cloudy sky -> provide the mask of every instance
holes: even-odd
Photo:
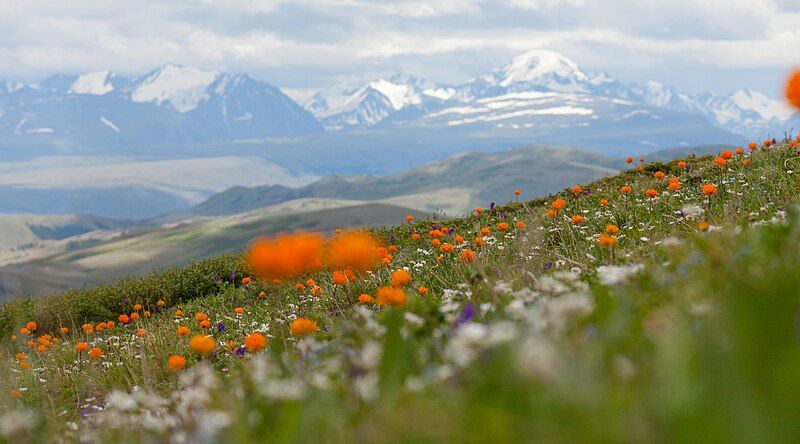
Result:
[[[105,69],[136,75],[169,61],[208,69],[246,72],[284,88],[300,90],[335,84],[352,84],[402,70],[441,83],[458,83],[503,63],[514,55],[537,47],[561,51],[587,70],[605,70],[624,81],[658,80],[690,91],[707,90],[721,93],[747,86],[777,97],[788,69],[800,65],[800,0],[507,0],[419,0],[397,1],[337,0],[194,0],[37,1],[0,0],[0,78],[34,82],[56,72],[73,73]]]

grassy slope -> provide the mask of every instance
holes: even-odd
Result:
[[[185,434],[200,440],[208,431],[225,440],[325,441],[509,441],[513,439],[560,441],[798,441],[800,429],[794,417],[800,399],[800,350],[796,330],[800,277],[794,270],[800,257],[800,223],[793,209],[800,191],[800,182],[791,171],[798,162],[796,150],[783,146],[757,151],[746,168],[735,158],[724,171],[709,159],[689,159],[690,170],[679,169],[677,163],[653,164],[584,186],[590,192],[576,199],[567,191],[560,194],[569,202],[555,220],[544,215],[549,199],[511,204],[444,224],[471,240],[482,226],[493,228],[474,265],[460,262],[455,251],[439,259],[427,240],[411,241],[412,230],[425,234],[431,225],[424,221],[380,232],[399,247],[392,266],[345,288],[332,285],[328,272],[314,276],[325,294],[314,296],[287,285],[239,285],[239,280],[215,282],[210,278],[242,267],[235,257],[199,264],[192,269],[41,301],[6,305],[0,313],[0,326],[17,328],[34,317],[43,328],[65,324],[75,333],[80,322],[111,318],[138,302],[146,305],[164,297],[169,308],[137,324],[90,336],[67,334],[64,343],[40,353],[26,349],[20,336],[7,347],[0,374],[6,390],[25,388],[21,398],[0,401],[12,408],[29,407],[41,413],[44,423],[32,432],[39,439],[90,437],[132,441]],[[257,329],[271,336],[267,352],[237,357],[222,346],[212,359],[200,359],[174,331],[178,323],[200,333],[194,320],[174,321],[174,306],[179,304],[188,318],[201,311],[227,328],[213,331],[214,338],[236,349],[248,333]],[[414,278],[413,287],[424,284],[430,291],[424,298],[413,294],[404,309],[367,310],[350,306],[354,296],[388,283],[391,268],[408,267]],[[611,256],[595,239],[609,222],[622,228],[615,252],[620,264],[642,264],[643,270],[627,279],[613,279],[628,268],[604,268]],[[323,331],[301,341],[288,334],[287,322],[300,314],[315,319]],[[74,341],[85,339],[106,351],[102,360],[91,362],[73,352]],[[177,378],[164,365],[171,353],[185,354],[191,367]],[[666,181],[652,178],[656,170],[681,178],[682,189],[667,192]],[[501,234],[495,227],[500,221],[525,220],[528,228]],[[18,370],[12,354],[25,349],[35,370]],[[708,201],[698,192],[703,183],[717,183],[720,192]],[[108,410],[81,421],[80,410],[103,404]],[[105,397],[113,389],[129,390],[142,387],[136,396]],[[566,216],[582,213],[586,222],[574,226]],[[708,233],[697,232],[700,218],[712,223]],[[644,198],[645,188],[659,189],[658,199]],[[172,430],[162,418],[167,411],[178,425]],[[624,196],[617,190],[628,183],[635,191]],[[695,218],[686,217],[694,204],[702,208]],[[158,397],[170,394],[160,408],[153,407]],[[142,339],[132,334],[138,327],[147,331]],[[232,313],[237,305],[246,308],[243,316]],[[79,431],[71,431],[66,421],[74,421]]]

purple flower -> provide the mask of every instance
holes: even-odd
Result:
[[[247,350],[246,347],[242,346],[241,346],[234,351],[234,352],[236,356],[241,356],[245,354]]]
[[[464,306],[458,318],[455,323],[454,328],[456,328],[461,325],[472,320],[475,314],[475,308],[472,303],[468,302]]]
[[[217,330],[220,332],[225,330],[226,328],[224,323],[223,322],[219,322],[216,326]]]
[[[232,282],[234,282],[236,281],[237,273],[234,271],[233,270],[230,274],[230,278]]]
[[[394,242],[395,238],[395,235],[393,234],[391,234],[389,238],[390,242]]]
[[[552,266],[553,265],[552,262],[547,262],[544,266],[545,270],[549,270]]]
[[[494,210],[495,206],[495,202],[490,202],[489,208],[491,212],[491,210]]]

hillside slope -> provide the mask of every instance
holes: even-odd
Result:
[[[374,232],[387,251],[358,248],[347,234],[327,242],[319,263],[307,238],[277,244],[269,251],[282,260],[259,262],[270,278],[259,280],[241,254],[215,258],[152,275],[45,298],[7,303],[0,310],[0,328],[4,334],[0,384],[10,395],[1,400],[5,439],[94,441],[457,442],[579,441],[592,442],[797,442],[800,438],[796,415],[800,399],[800,343],[797,339],[800,276],[794,271],[800,258],[800,178],[794,172],[800,159],[796,140],[753,145],[753,151],[638,165],[627,171],[541,199],[515,202],[446,221],[418,220]],[[338,267],[359,260],[355,250],[382,261],[352,275]],[[292,263],[306,271],[295,276],[283,263]]]

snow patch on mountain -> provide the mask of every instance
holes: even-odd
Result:
[[[756,113],[764,119],[776,119],[779,121],[786,121],[796,112],[784,101],[771,99],[759,92],[751,91],[747,89],[742,89],[730,95],[729,98],[735,105],[744,110],[752,111]]]
[[[172,64],[168,64],[152,72],[145,77],[131,94],[131,99],[135,102],[149,102],[157,104],[169,103],[174,109],[181,113],[185,113],[194,109],[203,101],[208,99],[208,88],[219,75],[214,71],[203,71],[195,68]]]
[[[82,74],[74,81],[67,92],[69,94],[104,95],[113,91],[114,87],[110,81],[115,75],[115,74],[107,70]]]
[[[571,60],[561,54],[554,51],[537,49],[525,53],[514,58],[500,70],[496,84],[503,87],[508,87],[516,83],[530,83],[554,88],[573,87],[588,80],[588,76]]]

